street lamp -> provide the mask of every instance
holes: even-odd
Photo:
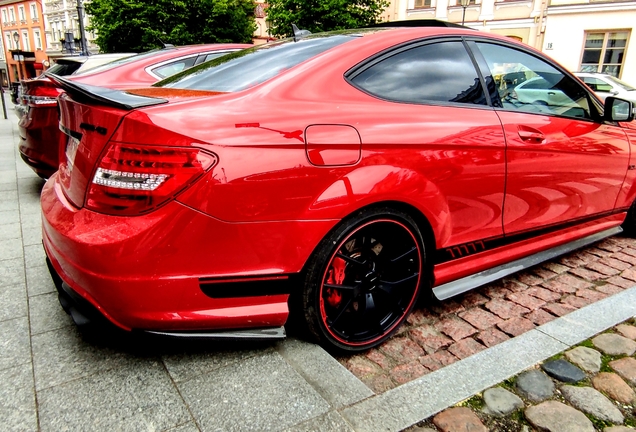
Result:
[[[463,26],[465,21],[465,17],[466,9],[470,3],[470,0],[459,0],[461,5],[463,9],[462,20],[462,26]]]
[[[17,67],[18,81],[19,83],[21,80],[21,73],[20,68],[21,70],[20,55],[20,47],[19,42],[20,36],[18,32],[14,32],[12,36],[16,44],[16,46],[18,53],[14,55],[14,59],[17,63]]]

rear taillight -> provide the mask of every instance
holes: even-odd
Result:
[[[28,90],[27,94],[23,94],[24,101],[31,106],[53,106],[57,105],[57,98],[62,91],[61,89],[50,85],[39,85],[37,86],[31,86]]]
[[[124,144],[112,144],[98,165],[89,188],[86,205],[89,209],[103,213],[122,215],[132,215],[146,213],[160,206],[195,181],[217,162],[217,155],[195,148],[168,147]]]

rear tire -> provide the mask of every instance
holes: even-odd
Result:
[[[412,218],[406,213],[388,207],[364,209],[344,220],[323,239],[309,261],[304,284],[303,301],[306,322],[310,331],[327,349],[343,352],[357,352],[366,350],[382,343],[394,334],[414,307],[424,281],[429,279],[424,275],[425,263],[425,250],[421,232]]]

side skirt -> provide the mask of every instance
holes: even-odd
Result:
[[[182,339],[232,340],[253,340],[276,339],[284,339],[286,336],[285,327],[277,327],[275,328],[252,329],[240,330],[233,330],[214,332],[192,332],[184,331],[180,332],[158,331],[145,331],[145,333],[159,336]]]
[[[554,258],[620,233],[623,231],[621,227],[615,227],[582,238],[544,251],[539,252],[517,260],[470,275],[460,279],[449,282],[433,288],[433,292],[436,298],[440,300],[444,300],[497,280],[509,275],[520,271]]]

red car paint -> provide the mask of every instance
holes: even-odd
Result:
[[[417,295],[404,297],[401,314],[377,334],[349,339],[330,327],[338,319],[326,309],[342,307],[348,288],[341,264],[360,265],[361,255],[342,256],[342,248],[355,248],[343,239],[333,251],[328,241],[362,210],[391,208],[408,219],[374,218],[370,223],[397,222],[416,245],[412,249],[425,264],[410,271],[420,290],[440,287],[507,263],[557,248],[620,226],[636,195],[632,153],[636,141],[632,124],[515,111],[509,107],[452,103],[406,103],[380,99],[352,85],[347,73],[378,54],[409,43],[432,42],[452,37],[506,45],[549,63],[540,53],[508,39],[457,28],[396,28],[366,32],[243,90],[199,95],[163,87],[162,95],[169,103],[131,110],[102,106],[67,95],[60,97],[61,124],[69,134],[82,135],[71,165],[66,159],[42,191],[44,245],[55,272],[75,291],[120,328],[163,331],[216,330],[281,326],[286,322],[288,293],[264,291],[251,295],[238,294],[238,282],[294,281],[290,293],[301,293],[322,250],[329,251],[322,278],[316,313],[325,330],[320,337],[327,346],[354,351],[376,345],[391,335],[408,313]],[[154,193],[126,192],[96,184],[97,173],[106,159],[142,167],[137,172],[154,172],[140,161],[110,155],[127,146],[158,155],[161,149],[189,149],[200,155],[214,155],[211,162],[193,162],[197,172],[160,199],[147,198]],[[591,112],[602,109],[594,95],[584,93]],[[104,128],[101,134],[81,128],[87,124]],[[389,241],[372,250],[379,257]],[[350,308],[364,307],[356,300]],[[369,224],[360,222],[357,231]]]
[[[19,149],[23,159],[37,174],[44,178],[49,178],[59,167],[59,147],[65,144],[64,135],[60,133],[58,125],[58,113],[57,104],[55,100],[62,91],[49,79],[43,76],[22,82],[22,94],[26,99],[25,113],[19,121],[19,131],[21,139]],[[150,55],[146,54],[139,58],[135,56],[130,61],[109,69],[102,66],[78,75],[73,75],[70,79],[87,84],[96,85],[117,89],[125,89],[150,85],[162,78],[153,74],[151,70],[161,64],[185,57],[222,52],[228,52],[252,46],[245,44],[206,44],[178,47],[156,51]]]

